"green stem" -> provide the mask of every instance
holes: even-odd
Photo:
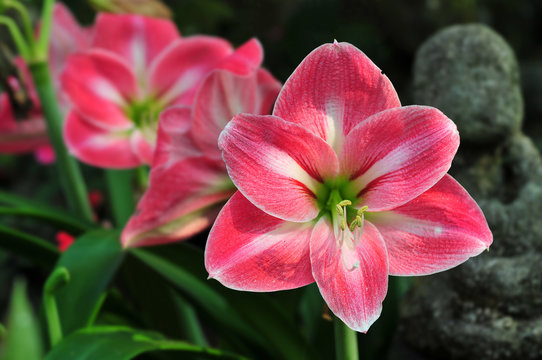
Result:
[[[62,340],[63,335],[55,296],[55,292],[69,281],[70,277],[69,273],[66,268],[62,267],[55,269],[46,282],[44,287],[43,302],[49,333],[51,347],[53,347]]]
[[[133,170],[118,170],[108,169],[106,172],[106,177],[109,193],[109,198],[111,202],[111,207],[117,228],[122,228],[133,213],[134,209],[134,198],[132,184]]]
[[[39,36],[35,49],[36,56],[36,60],[41,61],[45,61],[48,57],[49,41],[51,30],[52,23],[53,19],[54,5],[55,0],[45,0],[44,3],[41,16],[41,24]]]
[[[139,187],[143,192],[147,189],[149,181],[149,169],[144,165],[140,166],[136,169],[137,182]]]
[[[20,55],[26,60],[30,59],[30,53],[31,55],[30,49],[22,34],[16,24],[11,18],[1,15],[0,16],[0,25],[5,25],[8,29],[16,47]]]
[[[338,318],[336,317],[334,320],[334,331],[335,339],[336,359],[339,360],[359,360],[357,337],[357,332],[351,329]]]
[[[56,157],[56,164],[58,168],[61,182],[71,208],[75,212],[85,219],[92,221],[92,211],[87,196],[85,184],[77,162],[68,153],[63,141],[62,130],[62,115],[59,109],[47,62],[40,61],[29,64],[29,68],[33,78],[41,102],[42,110],[46,120],[50,141],[55,151]]]
[[[49,335],[51,347],[53,347],[62,340],[63,335],[59,318],[57,306],[54,296],[49,295],[43,297],[44,308],[47,320]]]
[[[20,17],[21,17],[21,21],[25,35],[31,50],[34,48],[34,32],[30,18],[30,17],[24,5],[16,0],[11,1],[6,1],[5,3],[6,7],[14,9],[18,12]]]

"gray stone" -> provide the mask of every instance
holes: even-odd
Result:
[[[511,48],[498,34],[483,24],[452,26],[439,32],[424,43],[417,53],[414,66],[414,89],[415,103],[431,105],[440,109],[457,124],[462,141],[470,143],[484,143],[497,142],[506,138],[508,134],[520,130],[523,113],[523,104],[519,82],[519,73],[517,61]]]
[[[441,32],[428,41],[418,53],[415,69],[419,96],[426,96],[426,104],[450,110],[459,105],[452,95],[454,90],[444,96],[428,96],[446,90],[445,83],[452,89],[461,89],[458,93],[469,94],[472,98],[465,106],[470,118],[449,116],[458,122],[462,139],[469,136],[468,141],[463,141],[450,173],[462,184],[477,201],[484,212],[494,237],[490,250],[452,270],[419,279],[401,303],[399,333],[396,348],[389,359],[399,360],[406,350],[410,359],[511,360],[519,359],[528,360],[542,359],[542,156],[530,138],[521,133],[518,127],[522,114],[521,106],[517,106],[498,121],[492,118],[490,123],[478,115],[488,111],[489,104],[494,103],[496,108],[511,100],[510,95],[497,91],[497,86],[491,91],[481,91],[475,81],[467,80],[459,74],[459,68],[473,66],[484,73],[482,87],[489,89],[491,83],[504,85],[503,75],[512,76],[516,67],[513,55],[503,40],[486,27],[474,25],[452,27]],[[436,85],[427,78],[431,70],[419,65],[424,63],[438,70]],[[473,69],[465,71],[472,75]],[[516,105],[522,102],[515,99]]]

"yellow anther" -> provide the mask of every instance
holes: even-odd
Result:
[[[344,214],[343,206],[342,208],[338,203],[336,206],[336,210],[339,215],[339,216],[343,216]]]
[[[344,206],[348,206],[352,205],[352,202],[349,200],[343,200],[339,202],[338,205],[342,207]]]
[[[341,229],[344,231],[346,228],[346,220],[343,216],[343,218],[341,218]]]
[[[350,230],[353,231],[354,231],[355,228],[359,226],[360,227],[362,227],[363,223],[363,221],[362,217],[358,215],[351,223],[350,226]]]
[[[357,215],[360,216],[365,212],[368,210],[368,206],[365,206],[361,207],[359,210],[358,208]]]

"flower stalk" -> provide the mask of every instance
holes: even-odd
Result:
[[[71,209],[84,218],[92,221],[92,212],[87,197],[86,187],[79,167],[75,159],[70,156],[64,143],[62,133],[62,116],[60,112],[52,83],[47,61],[38,61],[30,63],[29,68],[33,78],[40,101],[42,105],[42,110],[47,123],[47,127],[50,141],[55,151],[56,157],[56,163],[58,167],[60,175],[60,179]]]
[[[70,275],[66,268],[62,267],[55,269],[46,282],[44,287],[43,302],[49,333],[51,347],[53,347],[62,340],[63,335],[55,297],[55,292],[69,281]]]
[[[134,171],[132,170],[121,170],[107,169],[105,171],[109,194],[111,200],[112,211],[115,221],[115,223],[118,228],[122,228],[126,223],[132,214],[134,209],[134,200],[132,186],[132,182]]]
[[[334,330],[335,342],[336,360],[358,360],[359,358],[358,349],[357,332],[349,328],[342,320],[335,316],[334,321]]]
[[[55,151],[57,165],[59,170],[61,182],[69,203],[70,208],[84,218],[92,221],[92,213],[83,179],[77,162],[69,155],[64,143],[62,133],[62,114],[59,108],[48,65],[48,52],[54,6],[54,0],[45,0],[42,12],[40,32],[37,39],[34,37],[29,15],[24,6],[16,0],[11,0],[1,3],[0,9],[9,8],[15,9],[21,18],[24,33],[21,32],[14,21],[6,16],[0,15],[0,25],[4,25],[8,28],[19,53],[28,64],[40,101],[47,126],[50,141]]]

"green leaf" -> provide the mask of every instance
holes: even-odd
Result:
[[[235,334],[251,342],[256,343],[260,346],[264,346],[265,342],[264,338],[260,337],[235,314],[235,311],[221,295],[210,287],[203,279],[203,275],[195,275],[177,264],[178,263],[157,255],[148,250],[140,249],[131,249],[130,252],[155,271],[171,283],[202,310],[202,316],[208,316],[212,319],[215,326],[221,328],[230,334]],[[201,254],[199,254],[200,261],[203,261]]]
[[[168,340],[158,333],[145,331],[141,331],[126,327],[106,326],[100,326],[80,330],[66,338],[49,353],[45,360],[92,360],[96,359],[105,360],[120,360],[131,359],[143,353],[162,350],[175,351],[187,355],[196,355],[200,358],[239,359],[244,358],[214,349],[197,346],[185,342]]]
[[[38,360],[43,358],[43,353],[39,327],[38,323],[26,294],[26,286],[24,280],[18,279],[14,283],[7,323],[7,332],[5,340],[2,345],[0,353],[0,358],[4,360]]]
[[[197,319],[194,319],[194,315],[177,301],[178,293],[172,288],[170,283],[159,274],[154,271],[149,271],[149,267],[135,257],[129,256],[123,264],[122,269],[122,279],[125,289],[124,293],[134,302],[138,317],[142,319],[146,328],[150,328],[172,338],[186,339],[192,343],[203,346],[207,345],[200,329],[197,328]],[[160,306],[156,306],[156,298],[160,299]]]
[[[23,257],[41,266],[48,269],[52,268],[59,255],[58,249],[51,243],[43,239],[37,237],[8,227],[0,224],[0,248],[1,248],[15,255]]]
[[[215,326],[221,328],[222,335],[230,335],[235,334],[266,350],[275,358],[279,353],[281,358],[317,358],[308,348],[306,340],[301,334],[291,316],[284,313],[279,305],[267,294],[234,291],[224,287],[216,281],[202,281],[207,275],[203,265],[203,255],[202,251],[186,244],[177,244],[148,249],[135,249],[130,251],[177,287],[183,295],[201,309],[201,317],[207,316]]]
[[[52,225],[60,229],[68,231],[70,233],[78,234],[89,230],[97,226],[72,217],[57,213],[53,211],[18,206],[16,207],[0,207],[0,215],[10,215],[36,219]]]
[[[0,191],[0,203],[7,205],[0,207],[0,214],[30,217],[46,222],[70,232],[78,233],[92,229],[97,227],[97,225],[87,221],[83,220],[69,212],[58,209],[48,204],[34,201],[8,193]]]
[[[101,303],[104,299],[103,295],[107,287],[120,265],[124,255],[120,244],[118,231],[97,230],[88,233],[77,239],[59,259],[57,268],[65,267],[70,275],[70,281],[55,293],[63,334],[69,334],[80,328],[87,326],[92,322]]]

